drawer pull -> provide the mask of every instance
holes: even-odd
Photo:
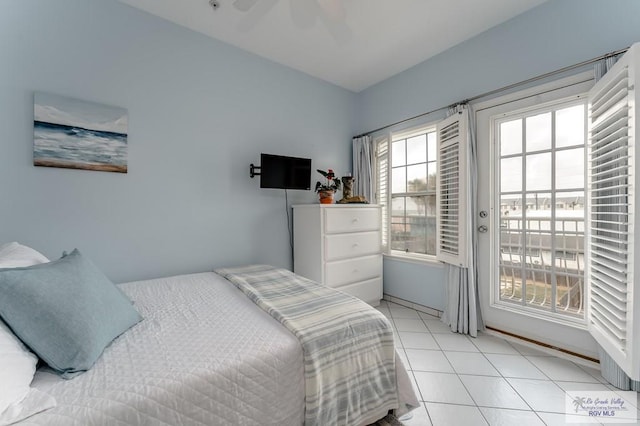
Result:
[[[359,244],[357,243],[355,243],[351,246],[354,248],[360,247],[359,246]]]
[[[357,218],[358,217],[352,219],[353,224],[354,223],[356,223],[360,220]]]
[[[353,273],[357,273],[360,271],[357,269],[355,269],[351,272]]]

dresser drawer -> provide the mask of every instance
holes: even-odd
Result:
[[[383,276],[382,275],[382,255],[374,255],[358,258],[325,263],[325,284],[331,287],[336,287],[347,284]]]
[[[383,290],[382,277],[374,278],[374,279],[338,287],[336,289],[343,291],[368,303],[374,306],[378,306],[383,295]]]
[[[364,208],[360,207],[356,208],[350,208],[330,208],[325,210],[325,231],[328,233],[341,233],[348,232],[371,231],[379,230],[380,226],[380,212],[379,208]]]
[[[337,260],[362,256],[365,255],[379,253],[381,241],[380,232],[367,232],[347,234],[334,234],[325,236],[325,256],[327,261]]]

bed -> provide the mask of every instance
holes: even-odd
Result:
[[[312,424],[305,417],[305,393],[306,358],[300,340],[280,322],[262,309],[236,285],[215,272],[209,272],[127,283],[118,286],[130,300],[143,319],[113,341],[89,370],[70,380],[65,380],[45,365],[39,368],[31,385],[34,390],[54,398],[55,406],[21,421],[20,425],[265,425],[293,425]],[[419,405],[401,361],[397,360],[394,367],[396,399],[392,402],[382,401],[366,416],[355,421],[340,419],[342,424],[369,424],[384,416],[388,410],[395,409],[399,415]],[[364,399],[372,384],[364,383],[349,389],[349,400]]]

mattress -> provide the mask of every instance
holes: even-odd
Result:
[[[254,305],[249,299],[230,283],[214,273],[203,273],[122,284],[121,288],[132,300],[144,320],[119,337],[108,347],[92,369],[72,380],[63,380],[45,368],[38,371],[31,386],[53,396],[57,401],[56,407],[29,418],[19,424],[30,425],[247,425],[301,425],[304,420],[304,385],[302,348],[296,338],[275,320]]]

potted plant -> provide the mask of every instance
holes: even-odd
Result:
[[[329,204],[333,203],[334,196],[335,192],[341,188],[341,183],[340,179],[336,177],[332,169],[328,169],[327,171],[317,169],[317,172],[321,174],[324,178],[324,182],[317,181],[315,189],[319,196],[320,203],[325,204]]]

